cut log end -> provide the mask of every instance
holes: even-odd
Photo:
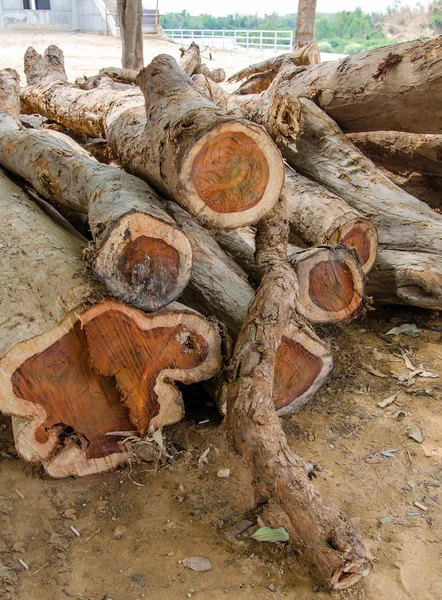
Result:
[[[152,311],[167,305],[181,294],[189,280],[192,262],[192,253],[190,243],[184,234],[170,223],[160,221],[146,214],[136,212],[125,216],[117,222],[100,248],[93,264],[95,274],[106,286],[111,293],[127,303],[147,311]]]
[[[106,470],[127,461],[128,455],[120,443],[128,431],[137,431],[143,437],[149,430],[177,422],[184,415],[180,393],[170,381],[194,382],[209,378],[217,372],[221,362],[219,334],[214,324],[206,321],[199,315],[177,305],[172,309],[150,316],[112,300],[106,300],[85,311],[78,318],[70,317],[61,325],[40,337],[21,344],[2,359],[1,364],[7,399],[2,409],[15,417],[15,439],[18,452],[28,461],[43,461],[48,473],[56,477],[87,474]]]
[[[342,227],[335,231],[328,241],[331,243],[340,243],[355,249],[360,258],[362,271],[367,274],[372,267],[376,259],[376,255],[378,246],[378,235],[376,227],[368,219],[362,218],[350,220]]]
[[[217,126],[195,144],[187,156],[183,172],[192,174],[181,182],[190,199],[198,208],[199,217],[205,220],[207,224],[217,228],[233,229],[256,222],[271,209],[278,197],[283,185],[284,170],[278,151],[262,128],[249,124],[247,126],[235,121],[228,121]]]
[[[359,263],[353,252],[342,246],[330,248],[315,248],[290,256],[290,261],[296,272],[298,281],[298,293],[299,297],[298,310],[306,319],[313,323],[333,323],[348,320],[355,316],[362,302],[364,288],[363,277]]]
[[[274,387],[274,404],[279,416],[293,414],[301,410],[322,386],[328,377],[333,367],[333,360],[329,351],[323,342],[292,324],[282,340],[276,355]]]
[[[361,580],[369,575],[373,567],[371,558],[367,556],[362,557],[346,562],[334,572],[329,583],[330,588],[338,591],[347,589],[353,586]]]

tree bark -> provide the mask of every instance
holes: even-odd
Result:
[[[201,227],[182,209],[173,202],[168,202],[168,208],[190,240],[193,252],[192,274],[189,284],[179,300],[209,317],[215,316],[218,321],[225,324],[233,340],[237,337],[255,293],[253,288],[247,281],[247,275],[221,248],[210,234]],[[280,376],[275,394],[274,402],[279,414],[291,414],[300,410],[315,394],[326,381],[333,365],[332,358],[328,348],[303,321],[299,318],[286,329],[285,337],[278,354],[277,369]],[[225,398],[222,391],[223,383],[222,378],[215,393],[221,412],[225,411]],[[290,280],[294,285],[293,295],[297,298],[300,292],[295,274]],[[298,303],[300,313],[309,309]]]
[[[380,245],[398,250],[428,252],[442,255],[442,217],[425,204],[394,185],[372,162],[359,152],[334,121],[312,102],[305,98],[295,99],[283,86],[275,87],[273,83],[268,90],[261,95],[241,96],[231,95],[203,76],[194,76],[194,81],[211,100],[228,111],[254,121],[265,126],[289,164],[300,173],[322,184],[341,198],[373,223],[378,230]]]
[[[11,172],[25,179],[45,198],[73,210],[87,213],[95,247],[88,253],[94,273],[105,285],[109,292],[121,300],[148,311],[156,310],[170,303],[183,291],[189,280],[192,260],[191,247],[186,237],[164,209],[157,196],[146,183],[116,168],[100,164],[72,140],[60,133],[41,130],[21,129],[10,116],[0,115],[0,164]],[[0,90],[5,89],[4,82],[5,72],[0,70]]]
[[[350,134],[350,139],[361,151],[376,164],[396,173],[415,172],[430,176],[442,177],[442,135],[434,134],[417,134],[398,132],[381,132]]]
[[[300,315],[310,323],[321,324],[328,324],[349,320],[355,317],[360,307],[363,295],[364,285],[358,259],[351,250],[343,246],[324,247],[304,249],[289,245],[288,250],[289,262],[294,269],[297,277],[298,289],[296,309]],[[249,276],[255,278],[254,258],[255,246],[253,231],[248,230],[238,230],[234,232],[218,232],[213,235],[224,251],[236,261],[245,271]]]
[[[311,43],[314,39],[314,33],[316,13],[316,0],[299,0],[298,5],[297,19],[295,39],[295,48],[299,48]]]
[[[269,70],[264,72],[254,74],[241,84],[239,88],[232,93],[235,95],[241,95],[258,94],[266,90],[270,85],[276,76],[278,71]]]
[[[110,469],[128,461],[130,456],[118,442],[127,435],[123,432],[135,430],[144,436],[151,426],[156,429],[175,422],[184,416],[180,393],[170,380],[189,383],[206,379],[216,374],[221,364],[220,338],[217,326],[197,314],[179,306],[149,316],[142,312],[106,297],[103,288],[84,271],[82,260],[84,245],[79,236],[74,237],[51,207],[46,204],[46,213],[0,170],[0,216],[2,224],[2,268],[0,272],[0,299],[2,310],[0,345],[0,410],[13,416],[14,435],[18,453],[27,461],[42,462],[47,472],[56,477],[85,475]],[[113,436],[105,435],[116,431],[121,433]]]
[[[199,73],[201,68],[201,64],[200,47],[193,41],[188,48],[180,48],[181,57],[179,63],[180,68],[190,77],[195,73]]]
[[[301,126],[296,143],[296,151],[287,145],[284,152],[284,156],[289,164],[301,173],[319,182],[340,197],[372,222],[378,229],[380,246],[392,249],[442,254],[442,216],[433,211],[429,206],[397,187],[368,159],[362,155],[329,117],[309,100],[300,98],[301,113],[300,118]]]
[[[338,61],[325,62],[319,65],[302,68],[291,65],[283,66],[272,85],[276,88],[284,85],[292,98],[303,97],[311,99],[347,132],[362,132],[388,130],[421,133],[442,133],[442,76],[440,65],[442,54],[442,37],[432,39],[416,40],[352,55]]]
[[[279,153],[265,130],[253,123],[228,115],[206,99],[181,70],[171,56],[163,55],[156,57],[151,64],[140,72],[137,81],[145,96],[145,107],[138,91],[123,92],[98,90],[83,91],[61,82],[51,72],[52,64],[62,65],[62,52],[54,47],[49,47],[43,59],[33,51],[26,51],[26,72],[30,75],[29,86],[22,95],[24,107],[28,110],[40,112],[74,130],[98,137],[107,137],[112,153],[126,170],[144,179],[165,196],[174,199],[203,223],[218,228],[235,228],[255,222],[270,210],[277,199],[283,184],[283,164]],[[49,82],[43,75],[50,71]],[[35,66],[39,63],[43,63],[42,69]]]
[[[295,317],[294,272],[286,262],[288,229],[283,202],[272,214],[259,224],[257,236],[256,268],[260,281],[259,289],[249,308],[248,315],[239,335],[229,369],[227,390],[228,402],[226,425],[227,432],[251,469],[256,496],[276,503],[284,515],[284,523],[291,534],[307,548],[323,579],[333,589],[345,589],[370,573],[372,561],[365,548],[362,539],[351,521],[336,507],[323,500],[307,478],[312,469],[290,450],[274,408],[273,398],[281,375],[277,373],[277,356],[287,330]]]
[[[228,83],[234,83],[250,77],[256,74],[262,74],[268,71],[278,73],[282,65],[287,62],[297,66],[316,64],[321,63],[319,47],[314,43],[311,43],[301,48],[296,48],[291,52],[267,59],[263,61],[249,66],[241,70],[228,78]]]
[[[376,258],[378,243],[378,234],[376,228],[370,221],[348,205],[341,199],[320,185],[302,176],[292,169],[286,167],[285,190],[287,200],[288,216],[291,228],[301,239],[309,245],[334,244],[343,244],[355,249],[359,256],[363,272],[367,273],[372,267]]]
[[[385,249],[379,252],[374,266],[368,277],[366,288],[367,294],[373,297],[375,302],[385,304],[408,304],[427,309],[442,310],[442,260],[440,255],[418,252],[405,252]]]
[[[143,11],[142,0],[117,0],[117,13],[120,30],[120,35],[122,46],[122,65],[123,69],[139,70],[144,66],[143,51],[142,18]]]

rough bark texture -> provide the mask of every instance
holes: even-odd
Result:
[[[287,145],[284,154],[286,160],[298,171],[323,184],[367,218],[378,228],[380,246],[397,250],[415,251],[442,254],[442,216],[434,212],[429,206],[397,187],[368,159],[362,155],[329,117],[309,100],[300,98],[302,126],[297,138],[296,146],[297,152]]]
[[[442,56],[442,37],[413,41],[351,55],[341,60],[326,62],[320,65],[301,68],[286,64],[272,84],[277,87],[290,80],[288,91],[293,98],[300,97],[310,98],[340,125],[344,131],[352,132],[390,130],[420,133],[442,133],[442,73],[440,67]]]
[[[11,115],[17,123],[20,123],[20,98],[19,75],[14,69],[5,69],[0,71],[1,75],[0,84],[0,111]]]
[[[352,142],[369,158],[376,164],[396,173],[415,172],[431,176],[442,177],[442,135],[434,134],[415,134],[400,132],[383,131],[378,132],[351,134],[349,136]]]
[[[145,95],[145,107],[138,91],[123,92],[98,90],[84,91],[59,82],[54,76],[48,84],[44,78],[32,76],[37,62],[44,65],[37,71],[45,73],[54,61],[62,67],[62,55],[59,49],[50,46],[43,60],[34,52],[27,51],[26,72],[31,74],[30,85],[23,94],[24,106],[46,115],[72,129],[100,137],[107,137],[112,152],[126,170],[144,179],[164,195],[173,198],[202,222],[218,228],[234,228],[255,222],[270,210],[277,199],[283,184],[283,166],[280,154],[263,128],[242,119],[228,115],[205,98],[182,71],[172,57],[160,54],[140,73],[137,80]]]
[[[199,73],[201,68],[201,61],[200,50],[199,46],[193,41],[188,48],[180,48],[181,57],[179,63],[179,65],[181,68],[189,77],[196,73]]]
[[[362,300],[364,287],[363,278],[359,264],[359,259],[347,248],[343,246],[313,248],[306,250],[289,245],[288,254],[290,263],[296,273],[298,285],[296,309],[301,316],[311,323],[321,324],[334,323],[351,319],[356,315]],[[215,232],[215,237],[221,247],[228,254],[253,278],[255,269],[254,258],[255,245],[253,232],[249,230],[238,230],[234,232]]]
[[[359,255],[363,272],[367,273],[374,264],[378,245],[378,236],[376,228],[370,221],[348,205],[343,200],[320,185],[297,173],[292,169],[286,167],[285,192],[287,200],[288,216],[291,228],[301,239],[309,245],[334,244],[340,243],[355,249]]]
[[[190,276],[191,262],[191,247],[186,237],[166,212],[152,189],[144,182],[116,168],[100,164],[83,150],[79,151],[77,143],[60,133],[41,130],[21,129],[10,116],[0,115],[0,165],[29,182],[40,194],[51,202],[60,204],[72,210],[87,213],[95,247],[90,257],[95,275],[105,284],[110,293],[122,300],[140,308],[151,311],[165,306],[175,299],[186,286]],[[0,71],[0,89],[4,89],[3,82],[4,71]]]
[[[247,281],[247,274],[224,252],[211,235],[202,228],[181,208],[170,201],[168,208],[191,241],[193,253],[193,262],[190,282],[180,299],[185,304],[225,324],[231,336],[236,339],[246,316],[249,305],[254,296],[254,290]],[[314,395],[327,379],[333,365],[331,356],[327,347],[308,326],[298,322],[293,324],[287,329],[277,357],[278,385],[275,392],[274,402],[279,414],[291,414],[300,410]],[[216,395],[221,412],[225,412],[225,397],[222,391],[223,383],[222,377],[217,383]],[[290,280],[294,287],[293,294],[296,299],[299,295],[297,278],[294,274]],[[308,307],[304,307],[300,310],[308,311]]]
[[[442,256],[428,253],[395,251],[386,249],[379,252],[374,266],[368,277],[366,288],[367,294],[373,297],[377,303],[406,304],[417,306],[427,309],[442,310]]]
[[[276,76],[278,71],[269,70],[264,72],[254,74],[241,84],[239,88],[232,93],[236,95],[241,95],[258,94],[266,90],[270,85]]]
[[[278,146],[287,162],[299,172],[322,184],[374,223],[378,231],[380,245],[400,250],[428,252],[442,255],[442,217],[426,205],[397,187],[358,150],[330,117],[307,98],[296,99],[285,86],[289,81],[281,80],[281,85],[275,86],[276,79],[267,91],[259,95],[243,96],[230,95],[203,76],[194,76],[194,80],[200,88],[210,99],[230,112],[264,125]]]
[[[122,65],[123,69],[129,69],[138,71],[144,66],[143,51],[142,18],[143,10],[142,0],[117,0],[117,12],[122,48]]]
[[[294,65],[298,66],[316,64],[320,64],[320,52],[318,47],[315,43],[311,43],[301,48],[297,48],[292,52],[273,57],[252,65],[243,69],[228,78],[228,83],[237,82],[250,77],[255,74],[261,74],[270,71],[278,73],[282,65],[287,62]]]
[[[223,82],[226,78],[226,74],[223,68],[218,68],[211,70],[207,65],[203,63],[200,68],[199,72],[213,80],[215,83],[219,83]]]
[[[256,269],[261,282],[237,341],[229,370],[227,424],[227,430],[237,448],[251,468],[256,497],[277,503],[285,517],[284,523],[289,532],[307,548],[326,583],[333,589],[345,589],[370,573],[372,562],[354,525],[339,509],[323,500],[307,478],[311,470],[305,462],[291,451],[274,409],[273,398],[278,382],[276,369],[277,355],[287,329],[293,321],[295,301],[293,281],[295,274],[286,261],[288,227],[282,202],[271,216],[262,221],[258,227],[257,240]]]
[[[316,11],[316,0],[299,0],[298,7],[295,40],[295,47],[298,48],[306,45],[312,42],[314,38],[314,34]]]
[[[122,68],[122,69],[114,67],[107,67],[99,70],[99,77],[108,76],[113,80],[120,83],[124,83],[134,85],[136,84],[136,78],[138,74],[139,70],[135,69]]]
[[[54,210],[47,206],[48,215],[0,171],[0,215],[2,223],[2,268],[0,274],[2,317],[0,344],[0,410],[13,416],[14,434],[18,452],[25,460],[43,463],[48,473],[56,477],[94,473],[112,468],[127,461],[129,456],[117,442],[126,435],[106,436],[108,432],[137,430],[144,436],[149,427],[158,428],[177,421],[184,416],[180,393],[169,381],[193,382],[212,377],[220,368],[220,337],[216,326],[195,313],[178,306],[151,316],[113,300],[106,299],[103,288],[84,271],[82,260],[83,243],[49,216]]]

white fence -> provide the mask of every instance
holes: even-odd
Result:
[[[293,31],[242,30],[208,30],[186,29],[164,29],[163,33],[174,41],[180,41],[183,43],[189,43],[193,41],[200,44],[215,47],[233,48],[237,47],[261,49],[265,49],[284,50],[288,51],[293,48]]]

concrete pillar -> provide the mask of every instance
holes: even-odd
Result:
[[[3,29],[4,27],[3,13],[3,9],[2,4],[3,0],[0,0],[0,29]]]
[[[79,20],[79,4],[78,0],[72,0],[72,29],[74,30],[78,30],[80,29]]]

